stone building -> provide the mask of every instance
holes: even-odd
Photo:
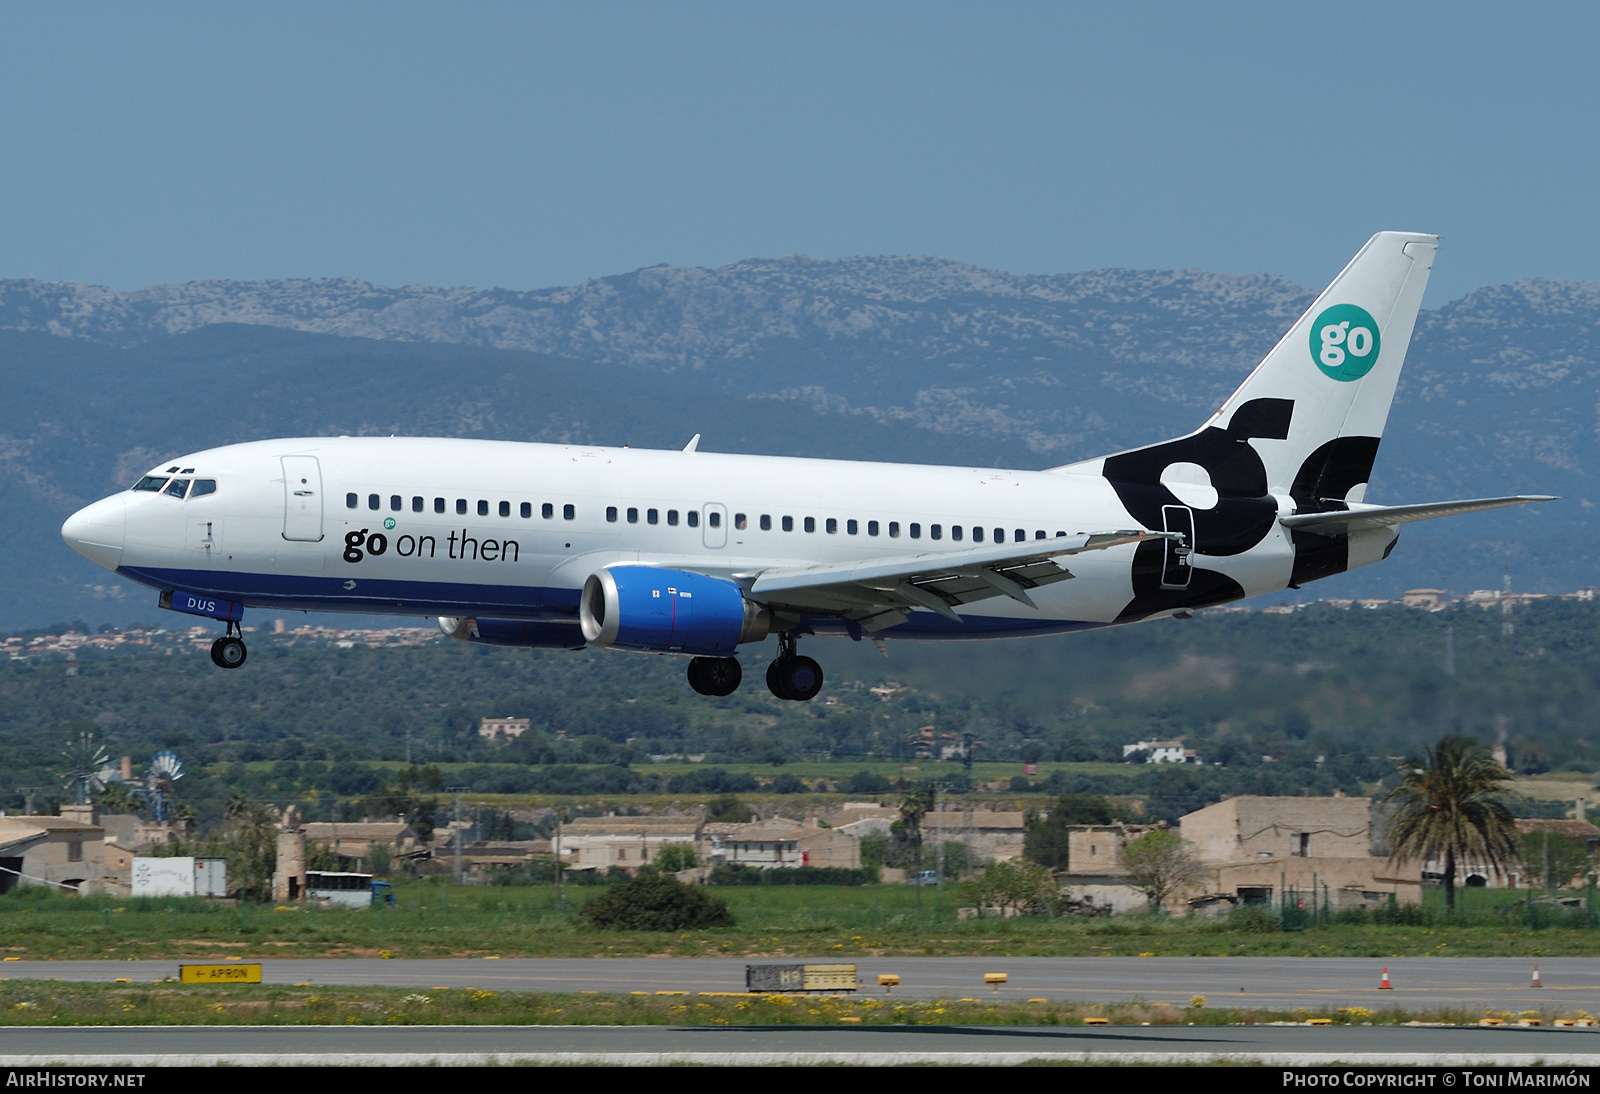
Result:
[[[127,880],[107,868],[105,860],[104,829],[80,819],[45,816],[0,816],[0,894],[14,887],[44,885],[85,895],[104,892],[127,893]]]

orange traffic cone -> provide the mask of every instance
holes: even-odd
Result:
[[[1392,990],[1388,969],[1385,967],[1383,968],[1382,979],[1379,988],[1382,990]]]
[[[1542,987],[1538,966],[1536,965],[1533,970],[1531,986],[1532,988],[1537,989]]]

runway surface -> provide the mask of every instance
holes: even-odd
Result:
[[[999,998],[1110,1003],[1137,1001],[1187,1005],[1194,994],[1204,995],[1209,1005],[1271,1009],[1345,1007],[1432,1009],[1454,1006],[1514,1011],[1549,1007],[1600,1015],[1600,958],[1539,958],[1542,988],[1530,987],[1534,961],[1502,958],[1002,958],[872,958],[856,960],[864,994],[882,994],[875,981],[880,972],[901,976],[895,995],[922,998],[995,997],[984,983],[985,972],[1007,972]],[[662,958],[381,960],[377,959],[263,960],[264,981],[277,984],[382,985],[409,987],[477,987],[491,990],[561,992],[743,991],[745,965],[753,961],[840,961],[826,956],[810,958]],[[99,961],[10,961],[0,964],[0,977],[84,981],[149,981],[177,976],[178,961]],[[1383,967],[1389,968],[1392,990],[1379,989]]]
[[[1584,1030],[1456,1029],[1388,1027],[1215,1027],[995,1028],[973,1027],[759,1028],[546,1026],[366,1027],[191,1027],[0,1028],[0,1068],[69,1064],[80,1066],[271,1065],[570,1064],[657,1065],[671,1063],[719,1065],[911,1064],[1010,1065],[1030,1061],[1181,1064],[1226,1061],[1284,1066],[1340,1063],[1397,1066],[1600,1066],[1600,1032]]]

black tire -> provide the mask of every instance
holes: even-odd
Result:
[[[778,698],[793,701],[808,701],[819,693],[823,684],[823,673],[819,663],[804,655],[775,659],[769,666],[767,673],[768,689]]]
[[[724,697],[734,693],[742,681],[742,667],[736,658],[705,658],[701,660],[700,678],[705,687],[705,693],[713,696]]]
[[[808,701],[816,696],[821,690],[824,680],[823,672],[817,661],[805,656],[797,656],[786,659],[783,674],[786,690],[790,699],[797,701]]]
[[[687,679],[692,689],[697,693],[703,695],[712,695],[708,688],[704,666],[706,659],[695,657],[690,660],[687,666]]]
[[[222,637],[213,642],[211,649],[211,658],[218,667],[226,669],[237,669],[245,663],[247,652],[244,642],[240,639],[232,637]]]
[[[770,692],[777,698],[787,700],[793,698],[786,691],[784,685],[784,675],[782,669],[783,659],[775,659],[769,664],[766,674],[766,682]]]

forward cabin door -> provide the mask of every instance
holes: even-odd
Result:
[[[1164,531],[1181,533],[1183,537],[1181,542],[1166,540],[1161,585],[1165,589],[1185,589],[1189,587],[1192,571],[1189,560],[1194,546],[1194,530],[1193,511],[1188,506],[1163,505],[1163,517]]]
[[[281,460],[284,476],[285,501],[283,538],[288,541],[315,542],[323,538],[322,482],[319,462],[315,456],[283,456]]]

